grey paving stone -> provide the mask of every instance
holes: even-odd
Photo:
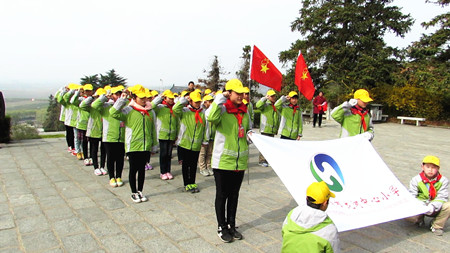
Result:
[[[44,215],[40,215],[38,216],[30,217],[22,219],[18,219],[17,224],[20,233],[29,233],[36,232],[44,230],[48,230],[50,227]]]
[[[97,237],[103,237],[124,233],[121,229],[119,225],[113,222],[112,220],[106,219],[107,220],[94,221],[87,223],[87,225],[93,232]]]
[[[151,211],[143,213],[142,214],[149,223],[155,226],[164,225],[164,224],[168,224],[175,221],[175,218],[170,214],[160,210],[154,210],[156,211]]]
[[[74,209],[78,209],[82,208],[91,207],[97,205],[88,197],[78,197],[80,198],[76,198],[68,199],[67,201],[70,206]]]
[[[218,252],[222,252],[214,247],[216,246],[210,244],[206,241],[201,238],[195,238],[195,239],[178,242],[181,248],[184,252],[200,253],[204,252],[207,253]]]
[[[50,209],[43,210],[48,219],[51,221],[59,220],[74,217],[74,214],[71,208],[66,205],[64,206],[60,206]]]
[[[7,202],[7,198],[5,194],[1,191],[0,192],[0,203],[4,203]]]
[[[9,197],[9,202],[10,200],[11,205],[15,206],[28,205],[35,204],[37,203],[33,195],[34,194],[26,194],[22,195],[13,195]]]
[[[142,252],[143,250],[142,248],[135,244],[133,240],[128,236],[124,234],[119,234],[113,236],[100,239],[107,251],[112,252]]]
[[[193,228],[191,227],[202,226],[209,223],[209,221],[205,218],[201,217],[198,213],[190,212],[182,212],[178,214],[177,213],[176,219],[181,223],[182,223],[188,227]]]
[[[179,248],[178,248],[170,241],[164,237],[155,237],[141,242],[140,243],[141,247],[145,249],[146,252],[163,253],[169,252],[174,253],[181,252]]]
[[[15,227],[15,223],[12,215],[10,214],[3,214],[5,215],[0,215],[0,230],[4,229],[8,229],[13,228]]]
[[[124,209],[119,209],[111,211],[110,210],[110,214],[116,223],[123,224],[132,222],[141,221],[144,219],[133,210],[134,209],[128,208],[122,208]]]
[[[179,241],[197,238],[199,235],[195,233],[191,230],[185,226],[176,222],[172,223],[171,223],[164,225],[159,226],[158,228],[170,238],[175,241]]]
[[[40,198],[38,202],[42,207],[44,209],[51,209],[61,207],[66,207],[67,205],[64,199],[58,195],[59,196],[52,196]]]
[[[58,192],[53,186],[49,185],[49,186],[42,188],[33,189],[33,191],[39,199],[42,199],[48,197],[55,196],[59,196],[59,194]]]
[[[6,203],[0,203],[0,215],[9,214],[11,214],[11,211],[9,209],[9,205]]]
[[[247,243],[245,239],[243,240],[238,241],[234,241],[231,243],[222,243],[217,245],[217,247],[218,249],[223,251],[224,252],[241,252],[243,253],[248,252],[252,252],[256,250],[253,247]]]
[[[101,220],[109,219],[109,218],[104,211],[97,207],[89,207],[85,208],[77,209],[76,211],[81,219],[88,223]]]
[[[111,197],[111,198],[104,199],[102,200],[98,200],[96,201],[98,205],[99,205],[106,210],[113,210],[125,208],[126,206],[123,202],[123,201],[115,197]],[[142,206],[144,205],[140,205],[138,206]]]
[[[126,231],[131,234],[131,235],[134,239],[138,241],[143,240],[161,235],[160,234],[155,228],[148,223],[143,221],[142,222],[138,222],[128,223],[123,225]]]
[[[90,234],[84,233],[80,234],[72,235],[61,238],[62,241],[64,246],[64,250],[67,252],[87,252],[95,250],[100,246],[97,243]]]
[[[53,228],[55,233],[60,236],[64,236],[68,234],[80,233],[81,232],[86,232],[87,230],[83,223],[76,217],[75,217],[67,219],[54,221],[53,224]]]
[[[22,236],[22,242],[24,247],[27,252],[42,251],[47,249],[51,249],[56,247],[60,245],[58,241],[51,231],[47,230],[48,231],[42,231],[37,233],[27,234]]]
[[[0,250],[1,248],[12,247],[18,247],[19,245],[17,237],[17,234],[15,229],[0,229]]]
[[[0,249],[2,253],[15,253],[24,252],[19,249],[20,248],[15,247],[13,248],[6,248]]]
[[[243,234],[244,240],[248,243],[257,247],[265,246],[276,243],[277,241],[272,238],[273,237],[268,236],[259,230],[254,228],[246,230],[241,230],[239,227],[237,230]]]
[[[17,219],[18,219],[30,217],[41,215],[43,215],[43,213],[39,205],[27,205],[23,206],[18,206],[13,208],[13,212],[16,220]]]

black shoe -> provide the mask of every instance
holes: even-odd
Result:
[[[222,241],[226,243],[228,243],[232,241],[233,240],[233,236],[230,233],[230,231],[227,226],[219,226],[218,229],[217,234]]]
[[[229,225],[230,234],[231,234],[234,239],[238,240],[242,240],[243,238],[242,234],[236,230],[236,227],[234,226]]]
[[[140,203],[141,201],[140,197],[138,193],[132,193],[131,196],[132,201],[136,203]]]

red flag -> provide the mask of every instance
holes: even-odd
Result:
[[[295,83],[298,87],[299,91],[309,100],[310,100],[314,97],[315,88],[309,72],[307,66],[303,57],[301,53],[300,53],[297,60],[295,72]]]
[[[254,45],[253,52],[251,72],[250,78],[255,81],[259,83],[274,89],[281,92],[282,74],[269,59]]]

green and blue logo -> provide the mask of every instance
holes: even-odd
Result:
[[[310,163],[310,169],[315,179],[319,182],[324,181],[321,176],[325,177],[328,175],[330,175],[329,178],[333,183],[332,185],[327,184],[331,191],[337,192],[341,192],[343,190],[343,186],[345,182],[342,172],[339,166],[335,160],[330,156],[326,154],[319,153],[313,156]],[[339,177],[341,182],[338,181],[334,176],[330,174],[330,171],[325,171],[331,167]],[[324,167],[324,164],[326,164],[329,166]]]

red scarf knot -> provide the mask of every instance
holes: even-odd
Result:
[[[423,171],[419,174],[421,178],[423,183],[427,184],[428,182],[429,186],[429,196],[430,200],[433,200],[436,196],[437,193],[435,188],[434,185],[437,182],[442,178],[441,174],[438,174],[438,175],[435,179],[431,181],[426,177],[424,172]]]
[[[195,109],[190,106],[188,108],[193,112],[195,112],[195,119],[196,123],[201,122],[199,123],[203,124],[203,121],[200,115],[200,113],[202,110],[202,108],[196,109]]]
[[[353,114],[357,114],[361,116],[361,123],[363,127],[364,131],[367,131],[367,124],[366,124],[364,116],[368,114],[368,111],[366,109],[359,107],[361,106],[356,105],[355,106],[351,108],[352,115]]]
[[[164,101],[161,103],[165,105],[170,109],[170,113],[173,117],[174,116],[173,112],[173,108],[174,104],[171,105],[169,104],[165,101]]]
[[[243,114],[247,112],[247,105],[246,107],[243,103],[238,105],[237,107],[232,103],[230,99],[228,99],[224,105],[227,111],[227,113],[234,114],[238,121],[239,128],[240,127],[242,126]]]
[[[138,111],[142,114],[145,115],[150,116],[147,110],[143,109],[133,106],[131,106],[134,110]]]
[[[289,104],[289,108],[290,106],[293,110],[293,114],[295,114],[297,109],[299,109],[299,106],[297,105]]]
[[[273,110],[275,113],[277,111],[275,105],[274,107],[274,103],[271,103]]]

